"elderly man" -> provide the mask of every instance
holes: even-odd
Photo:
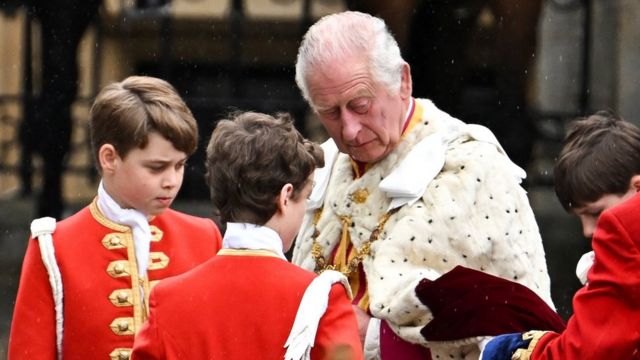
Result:
[[[531,289],[551,306],[550,283],[540,234],[525,192],[518,184],[526,173],[511,162],[491,132],[484,127],[466,124],[441,111],[429,100],[412,98],[412,80],[409,66],[401,57],[399,47],[381,19],[357,12],[345,12],[324,17],[309,29],[300,46],[296,67],[296,80],[304,96],[331,137],[324,145],[326,166],[316,171],[308,210],[294,249],[293,262],[311,270],[337,269],[348,276],[354,295],[353,304],[358,317],[362,340],[369,358],[387,358],[387,354],[409,358],[409,352],[424,357],[427,347],[434,359],[461,359],[480,354],[474,342],[452,343],[427,341],[420,333],[434,316],[415,291],[422,279],[434,280],[459,264],[523,284]]]

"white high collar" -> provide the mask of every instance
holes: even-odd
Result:
[[[223,248],[235,249],[267,250],[274,253],[286,261],[283,251],[283,243],[276,231],[268,227],[247,223],[238,223],[228,222],[223,240]]]

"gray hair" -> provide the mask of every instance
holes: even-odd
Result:
[[[347,11],[325,16],[309,28],[303,39],[298,52],[296,67],[296,82],[307,102],[312,106],[307,83],[307,74],[315,65],[325,65],[332,61],[344,59],[349,56],[354,55],[364,54],[369,64],[369,69],[374,80],[381,83],[392,93],[398,93],[400,89],[402,69],[405,62],[401,55],[398,45],[382,19],[364,13],[352,11]]]

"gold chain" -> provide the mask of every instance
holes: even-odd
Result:
[[[371,248],[371,244],[377,240],[382,232],[386,223],[392,215],[396,213],[400,208],[399,207],[391,210],[386,213],[381,217],[377,227],[372,232],[368,240],[364,242],[360,248],[355,249],[355,255],[348,263],[348,264],[339,269],[336,269],[336,265],[328,264],[323,255],[323,248],[316,239],[319,235],[319,231],[317,227],[323,208],[321,208],[315,211],[313,221],[314,231],[312,235],[312,245],[311,254],[316,263],[315,272],[319,274],[326,270],[338,270],[339,271],[348,277],[352,272],[357,271],[359,264],[370,254]]]

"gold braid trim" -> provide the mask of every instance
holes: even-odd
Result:
[[[311,254],[316,263],[315,272],[319,274],[326,270],[338,270],[347,277],[352,273],[356,271],[361,262],[370,254],[371,248],[371,244],[378,240],[383,230],[386,223],[392,215],[396,213],[400,208],[399,207],[391,210],[386,213],[381,217],[377,226],[372,232],[368,240],[364,242],[360,248],[354,249],[355,255],[347,264],[342,266],[340,269],[336,269],[336,265],[328,264],[323,255],[324,249],[317,240],[319,233],[317,226],[323,209],[321,208],[314,213],[313,222],[314,230],[312,236],[312,245]]]
[[[530,360],[532,354],[538,342],[548,331],[530,331],[523,334],[522,337],[525,340],[531,339],[531,340],[527,349],[518,349],[512,356],[511,360]]]

